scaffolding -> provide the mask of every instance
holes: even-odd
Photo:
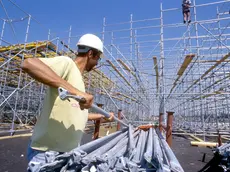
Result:
[[[182,129],[188,132],[197,134],[202,133],[204,142],[207,134],[216,133],[229,133],[230,122],[229,107],[229,43],[229,13],[230,1],[221,1],[197,4],[195,0],[193,0],[191,9],[192,21],[189,25],[183,23],[182,16],[180,21],[175,21],[172,16],[178,16],[182,8],[163,9],[163,4],[160,5],[160,17],[137,20],[136,21],[131,13],[129,21],[125,22],[111,24],[104,18],[102,37],[105,43],[109,57],[113,60],[113,68],[121,69],[115,75],[121,79],[121,84],[125,84],[128,90],[123,89],[127,94],[131,95],[141,102],[146,105],[144,109],[140,109],[139,104],[133,104],[133,109],[137,109],[138,121],[135,115],[129,118],[130,122],[135,122],[146,121],[162,113],[164,124],[166,121],[166,111],[175,111],[174,130]],[[121,59],[129,67],[125,67],[119,63]],[[206,15],[203,11],[207,11]],[[108,61],[109,65],[112,64]]]
[[[43,36],[44,40],[41,41],[41,36],[38,41],[34,41],[35,37],[31,36],[34,39],[30,39],[30,35],[36,35],[33,29],[36,28],[46,30],[40,23],[11,0],[0,3],[3,10],[1,16],[1,23],[2,25],[0,41],[0,100],[0,133],[10,132],[12,134],[16,131],[21,131],[28,125],[32,125],[36,123],[36,116],[40,115],[43,100],[46,90],[46,86],[36,81],[22,71],[20,67],[24,59],[31,58],[52,58],[56,56],[68,56],[71,58],[76,58],[76,52],[70,47],[72,40],[77,40],[80,36],[71,36],[72,30],[71,25],[67,32],[68,36],[61,37],[47,29],[48,36]],[[118,87],[116,83],[98,68],[95,68],[92,72],[83,74],[83,78],[85,83],[87,92],[94,94],[96,103],[103,104],[105,105],[105,110],[116,112],[123,108],[120,106],[126,106],[136,101],[135,99],[119,92],[120,87]],[[25,17],[19,18],[9,18],[8,10],[5,7],[13,6],[16,10],[13,12],[22,14]],[[22,28],[22,27],[26,28],[25,37],[23,37],[24,33],[17,32],[18,27]],[[127,119],[124,116],[123,119]]]
[[[192,21],[188,26],[182,22],[181,8],[164,9],[164,4],[160,4],[159,16],[155,18],[141,19],[134,19],[134,15],[130,14],[130,20],[118,23],[111,23],[104,17],[101,36],[104,43],[105,57],[100,63],[99,67],[92,72],[84,74],[84,78],[87,92],[94,94],[96,103],[104,104],[105,110],[116,112],[122,109],[122,115],[127,122],[137,125],[156,122],[159,114],[163,114],[163,121],[166,125],[166,111],[175,111],[174,130],[182,129],[187,132],[203,135],[203,140],[211,133],[223,132],[229,134],[230,121],[229,106],[229,53],[230,19],[229,10],[230,0],[212,2],[203,4],[193,0],[191,9]],[[39,115],[45,90],[45,86],[38,83],[20,70],[20,64],[26,58],[46,57],[51,58],[58,55],[65,55],[75,58],[75,52],[71,45],[76,42],[80,35],[74,36],[74,28],[70,26],[62,37],[57,34],[47,30],[48,36],[41,41],[28,40],[30,35],[34,33],[30,26],[39,24],[35,19],[9,0],[12,5],[17,7],[25,16],[19,19],[10,19],[5,8],[5,19],[1,19],[2,27],[0,41],[0,63],[1,69],[0,89],[1,93],[0,116],[0,121],[12,123],[11,130],[15,130],[15,123],[25,124],[34,123],[34,116]],[[14,27],[15,22],[25,24],[26,30],[24,40],[18,40]],[[13,45],[5,32],[10,29],[17,43]],[[205,9],[209,14],[202,13]]]

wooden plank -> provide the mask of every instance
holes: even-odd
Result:
[[[221,63],[225,61],[230,55],[230,53],[228,53],[228,54],[224,56],[212,66],[204,73],[201,77],[194,81],[195,82],[191,84],[185,91],[186,92],[194,85],[198,83],[200,80],[201,79],[202,79],[210,72]]]
[[[127,84],[128,85],[135,91],[135,90],[127,80],[120,72],[110,60],[106,60],[114,70],[118,73],[120,77],[122,77]]]
[[[178,75],[183,75],[183,74],[185,70],[191,62],[192,60],[195,56],[195,54],[189,54],[191,55],[186,55],[186,56],[177,74]]]
[[[192,146],[196,146],[209,147],[218,147],[218,143],[214,142],[202,142],[192,141],[190,142]]]
[[[203,142],[203,140],[199,138],[192,134],[188,133],[185,131],[181,129],[178,129],[181,131],[187,134],[192,138],[195,140],[200,141],[198,142]]]

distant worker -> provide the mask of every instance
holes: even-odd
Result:
[[[78,52],[76,59],[73,60],[66,56],[59,56],[52,58],[29,58],[24,61],[22,65],[23,70],[36,80],[49,86],[43,103],[43,108],[41,113],[38,117],[28,149],[27,157],[29,162],[28,169],[29,172],[32,170],[29,168],[38,164],[43,164],[47,162],[46,152],[51,153],[59,154],[70,151],[78,146],[81,141],[85,126],[86,126],[87,120],[96,120],[104,117],[100,114],[88,114],[88,110],[91,106],[93,102],[93,96],[89,94],[85,93],[85,87],[82,74],[85,71],[89,72],[97,65],[103,53],[103,44],[99,37],[92,34],[84,34],[79,40],[77,44]],[[79,103],[75,100],[72,99],[63,101],[59,98],[58,91],[59,86],[67,90],[72,94],[81,96],[86,99],[86,103]],[[113,114],[111,113],[108,120],[113,120]]]
[[[189,24],[191,22],[190,11],[191,1],[189,0],[183,0],[182,5],[182,10],[184,21],[184,23],[188,22]]]

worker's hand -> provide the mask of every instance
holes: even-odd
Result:
[[[79,102],[79,103],[81,110],[88,109],[92,106],[93,102],[93,95],[87,93],[79,92],[75,95],[82,96],[84,99],[85,97],[86,102]]]
[[[103,118],[107,121],[110,122],[114,121],[114,113],[111,112],[110,114],[109,112],[110,116],[109,118]]]

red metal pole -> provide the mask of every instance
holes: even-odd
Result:
[[[118,110],[118,119],[121,120],[121,114],[122,110]],[[120,124],[121,123],[117,122],[117,131],[120,130]]]
[[[218,131],[218,146],[221,146],[222,145],[222,141],[221,136],[219,132],[219,129]]]
[[[159,129],[162,133],[163,129],[162,125],[163,119],[163,113],[160,113],[159,116]]]
[[[172,128],[173,116],[174,112],[166,112],[168,113],[167,124],[166,139],[166,141],[171,148],[172,145]]]
[[[101,120],[95,120],[95,128],[93,136],[93,140],[94,140],[98,139],[99,135],[100,126],[101,122]],[[103,106],[103,104],[97,104],[98,107],[102,108]]]

